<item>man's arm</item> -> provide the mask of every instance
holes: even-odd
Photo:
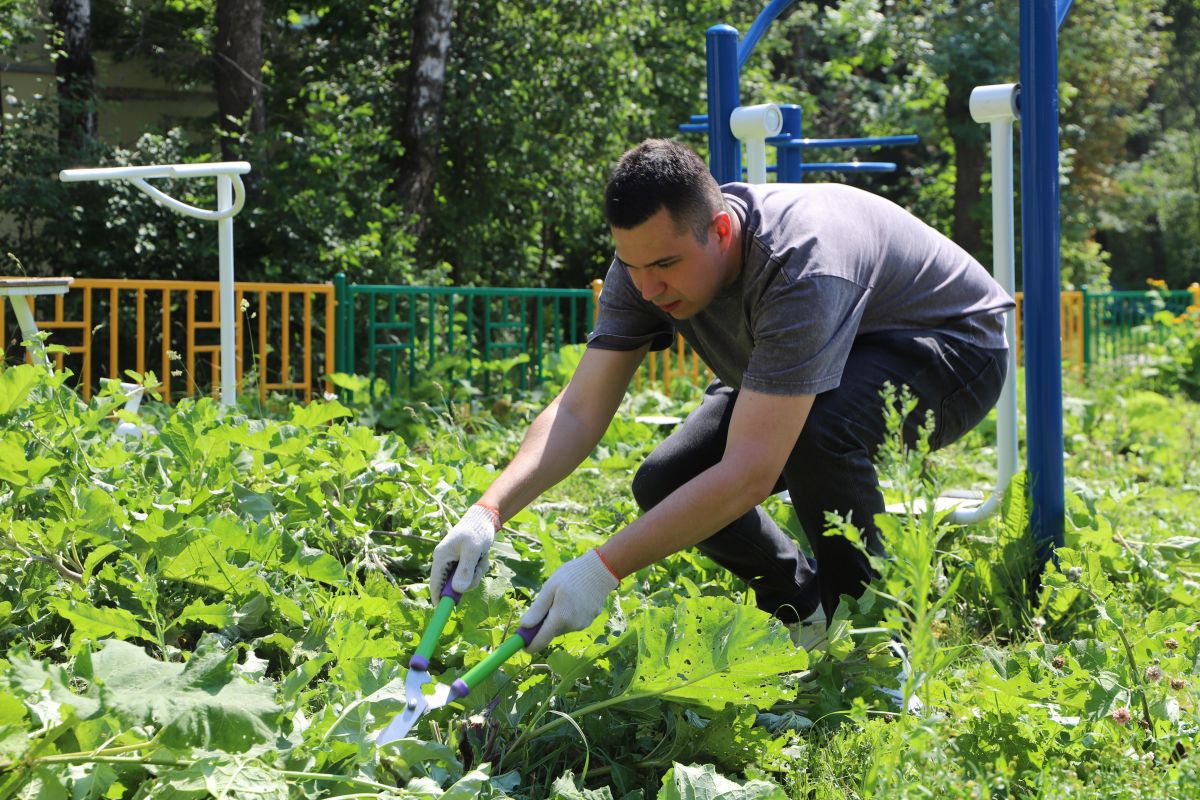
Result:
[[[599,550],[604,559],[620,575],[626,575],[707,538],[764,500],[772,491],[799,436],[813,403],[814,395],[785,397],[742,390],[737,399],[722,460],[679,488],[647,513],[610,538]]]
[[[600,440],[616,412],[632,377],[648,349],[648,345],[633,351],[617,351],[588,347],[567,386],[537,417],[528,431],[515,457],[485,493],[479,502],[499,510],[503,521],[511,518],[545,491],[569,475],[587,456]]]

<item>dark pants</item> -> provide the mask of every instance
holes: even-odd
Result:
[[[954,442],[980,422],[999,397],[1007,366],[1007,351],[980,348],[931,330],[869,334],[859,337],[851,351],[839,387],[818,396],[774,491],[788,489],[799,521],[816,555],[815,561],[804,556],[786,533],[758,506],[696,546],[699,550],[744,580],[754,589],[759,607],[787,622],[805,618],[819,606],[831,617],[842,593],[859,598],[874,575],[867,558],[842,536],[824,537],[826,512],[839,512],[860,528],[871,551],[883,553],[874,517],[885,510],[872,458],[886,436],[881,390],[885,382],[908,387],[920,404],[905,425],[905,440],[912,446],[929,409],[937,424],[930,443],[933,450]],[[721,460],[738,391],[717,381],[708,387],[701,405],[652,452],[635,476],[631,490],[640,506],[646,511],[685,483]]]

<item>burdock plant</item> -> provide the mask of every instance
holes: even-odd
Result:
[[[886,558],[868,550],[853,522],[830,516],[835,529],[827,533],[844,535],[865,552],[879,577],[867,589],[884,603],[878,632],[884,632],[906,645],[910,665],[901,687],[904,710],[918,691],[957,657],[956,649],[941,647],[936,640],[934,623],[944,617],[956,594],[962,571],[949,576],[942,559],[941,541],[952,529],[940,523],[947,512],[936,510],[937,480],[930,464],[930,437],[935,425],[930,413],[921,425],[912,419],[919,403],[906,386],[899,390],[887,383],[882,392],[887,435],[875,459],[880,476],[887,478],[905,512],[878,515],[875,521],[881,533]]]

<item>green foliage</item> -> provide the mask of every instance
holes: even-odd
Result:
[[[378,750],[373,737],[403,706],[403,669],[431,610],[423,582],[432,544],[512,454],[534,405],[514,402],[507,424],[492,412],[449,416],[446,408],[415,409],[423,422],[404,438],[357,425],[350,377],[340,399],[281,409],[274,418],[251,418],[202,398],[170,408],[148,401],[140,421],[155,428],[142,440],[116,440],[112,415],[124,399],[109,390],[85,404],[42,369],[12,366],[0,375],[0,797],[329,797],[560,798],[921,796],[1190,797],[1200,784],[1194,758],[1200,655],[1195,467],[1200,439],[1200,405],[1108,382],[1093,388],[1071,385],[1064,424],[1069,480],[1065,545],[1035,591],[1027,575],[1026,498],[1018,478],[997,518],[957,531],[929,513],[882,519],[892,557],[875,562],[882,576],[868,596],[842,604],[827,633],[808,650],[794,650],[779,625],[754,608],[749,588],[692,551],[631,575],[592,628],[562,637],[543,655],[518,654],[461,702],[424,716],[409,738]],[[490,577],[454,611],[432,669],[440,681],[462,674],[511,633],[530,596],[555,566],[603,540],[638,515],[627,487],[633,470],[667,432],[631,419],[639,412],[683,414],[691,402],[646,395],[631,397],[589,460],[555,492],[511,520],[496,547]],[[970,472],[994,459],[988,424],[945,453],[890,443],[878,468],[892,495],[910,502],[935,496],[946,472]],[[926,716],[899,715],[871,686],[895,686],[897,663],[880,645],[895,631],[906,641]],[[901,399],[891,412],[894,431],[912,408]]]
[[[646,136],[675,136],[679,122],[704,109],[703,29],[719,21],[747,30],[763,3],[722,0],[617,4],[602,9],[586,0],[455,3],[435,196],[415,238],[413,213],[395,194],[396,130],[402,119],[415,2],[378,0],[352,4],[265,4],[266,130],[237,143],[253,168],[235,242],[240,278],[323,282],[339,270],[363,282],[581,286],[604,272],[611,247],[600,207],[607,170],[624,149]],[[1016,5],[981,0],[909,4],[862,0],[792,6],[767,33],[744,69],[742,95],[747,102],[793,102],[804,108],[806,133],[831,137],[916,131],[922,144],[885,152],[900,168],[894,175],[817,175],[820,180],[849,180],[890,197],[947,233],[956,228],[956,203],[980,241],[967,243],[987,262],[988,200],[958,185],[958,153],[969,149],[982,175],[986,128],[970,120],[965,106],[970,87],[1017,79]],[[1197,16],[1187,2],[1104,0],[1074,7],[1061,38],[1064,154],[1063,275],[1066,284],[1100,286],[1115,269],[1118,284],[1140,271],[1190,281],[1195,161],[1190,139]],[[68,272],[80,276],[193,277],[197,264],[210,264],[215,240],[203,223],[179,218],[128,187],[61,185],[52,176],[65,166],[213,159],[218,151],[216,112],[180,127],[164,123],[130,146],[100,141],[88,152],[59,156],[53,102],[25,100],[7,109],[0,149],[0,213],[18,230],[11,247],[33,273]],[[214,2],[99,3],[94,12],[94,46],[117,60],[144,64],[176,90],[206,90],[212,79]],[[36,4],[10,0],[0,6],[0,36],[24,40],[48,20]],[[202,205],[211,205],[211,188],[170,187]],[[814,154],[815,161],[867,156],[850,150]],[[702,137],[684,137],[703,151]]]

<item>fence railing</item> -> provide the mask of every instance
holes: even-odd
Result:
[[[55,333],[51,343],[66,346],[68,352],[53,354],[57,370],[69,365],[78,377],[79,390],[87,400],[103,378],[122,378],[125,370],[154,371],[163,384],[159,391],[168,403],[179,393],[194,395],[199,387],[207,391],[219,384],[220,359],[218,282],[102,279],[76,279],[67,295],[40,299],[33,307],[39,328]],[[270,390],[297,391],[307,402],[333,364],[336,314],[333,287],[329,284],[301,284],[241,282],[235,284],[237,377],[240,389],[249,374],[262,401]],[[9,332],[6,308],[0,304],[0,331]],[[206,375],[205,360],[211,368]]]
[[[593,322],[600,281],[590,289],[492,288],[370,285],[350,284],[341,273],[334,280],[339,308],[337,370],[384,378],[394,394],[431,374],[474,379],[477,367],[483,370],[481,389],[486,393],[490,391],[493,374],[486,364],[528,354],[528,362],[512,367],[509,376],[520,389],[542,383],[547,357],[558,352],[561,346],[584,342]]]
[[[588,289],[492,288],[355,285],[339,274],[331,284],[237,283],[237,376],[241,387],[249,377],[261,400],[272,390],[296,392],[308,401],[331,370],[383,377],[395,395],[430,377],[472,380],[487,394],[501,371],[520,389],[541,384],[550,359],[563,345],[583,342],[594,323],[601,280]],[[157,372],[164,398],[210,390],[218,381],[220,357],[218,283],[212,282],[76,279],[68,295],[30,300],[40,327],[55,333],[54,343],[66,346],[68,353],[54,353],[56,367],[70,366],[86,399],[103,378],[120,378],[126,369]],[[1160,334],[1152,320],[1160,309],[1177,314],[1200,304],[1200,286],[1188,291],[1063,292],[1060,325],[1064,365],[1081,372],[1089,366],[1138,357]],[[635,388],[654,386],[670,394],[672,381],[682,377],[694,385],[706,380],[709,372],[680,336],[670,349],[650,354],[635,377]],[[1017,292],[1017,340],[1020,359],[1023,295]],[[0,333],[16,328],[0,303]]]
[[[689,382],[694,384],[711,379],[706,366],[679,335],[671,348],[650,354],[642,368],[635,376],[634,384],[639,390],[644,385],[656,386],[669,396],[672,382],[677,377],[686,376]],[[1064,363],[1081,372],[1086,364],[1084,328],[1084,292],[1062,292],[1060,331],[1061,329]],[[1016,297],[1016,336],[1018,361],[1022,355],[1022,327],[1023,293],[1017,292]]]
[[[1164,329],[1153,324],[1154,316],[1162,310],[1176,315],[1183,314],[1190,306],[1200,306],[1200,286],[1192,290],[1147,292],[1143,291],[1119,291],[1104,293],[1086,294],[1082,320],[1083,360],[1089,366],[1132,359],[1145,354],[1148,345],[1162,341]]]

